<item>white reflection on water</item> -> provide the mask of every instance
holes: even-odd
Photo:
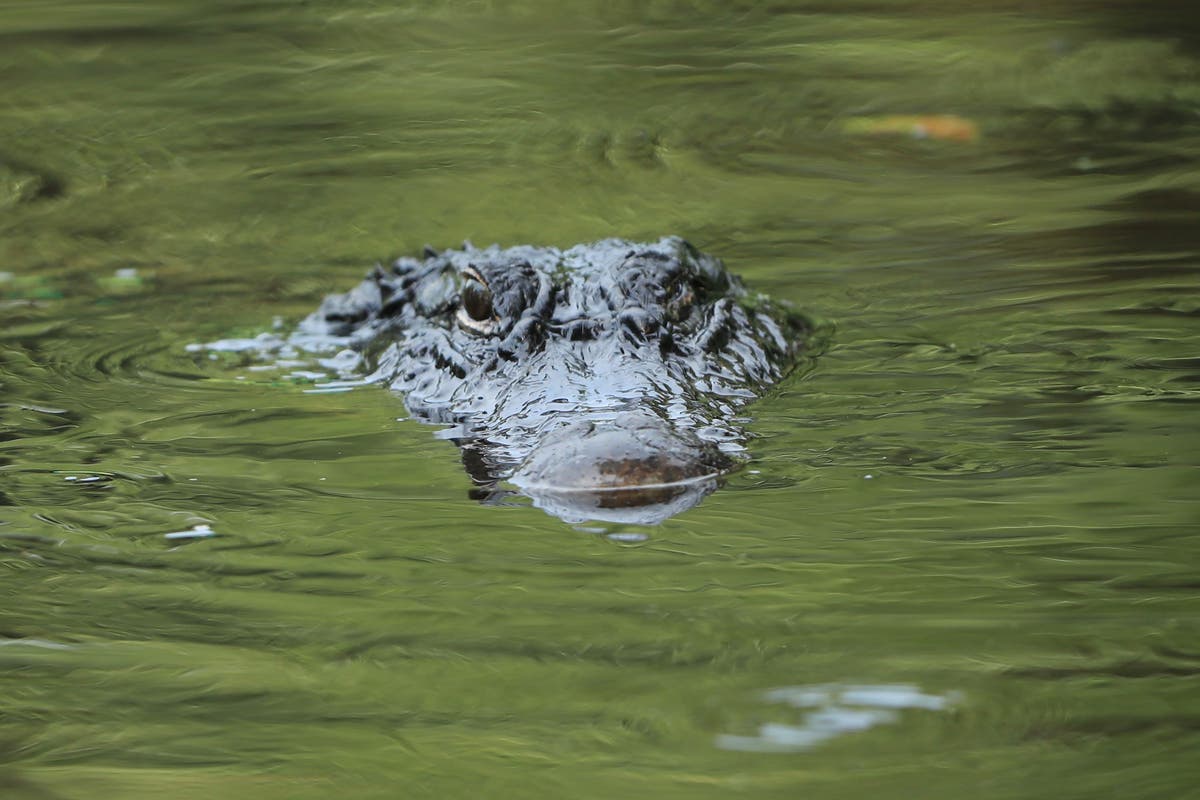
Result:
[[[236,338],[186,345],[187,352],[208,354],[209,359],[218,360],[218,353],[235,353],[247,355],[258,363],[246,364],[243,368],[252,373],[282,373],[282,378],[296,382],[310,382],[315,384],[305,393],[321,393],[340,392],[377,382],[373,376],[359,376],[358,370],[363,360],[361,354],[349,348],[350,340],[346,337],[307,333],[297,331],[286,337],[275,333],[265,332],[251,338]]]
[[[188,540],[214,537],[218,534],[207,524],[198,524],[186,530],[164,533],[163,538],[170,540]]]
[[[765,700],[807,710],[799,724],[766,723],[760,726],[756,735],[747,736],[726,734],[718,735],[715,741],[717,747],[728,750],[767,752],[794,752],[808,750],[836,736],[863,731],[881,724],[896,722],[900,717],[899,710],[912,708],[938,711],[946,709],[961,700],[961,695],[953,691],[944,695],[927,694],[910,685],[837,685],[779,687],[763,694]]]

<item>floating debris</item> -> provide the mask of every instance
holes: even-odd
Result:
[[[844,132],[852,134],[869,135],[896,135],[909,136],[916,139],[930,139],[966,143],[976,142],[980,136],[979,126],[972,120],[956,115],[934,115],[890,115],[855,117],[845,121],[842,127]]]

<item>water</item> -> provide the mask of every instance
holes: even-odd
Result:
[[[0,5],[0,566],[0,787],[5,798],[414,797],[1194,797],[1200,773],[1200,629],[1197,564],[1200,343],[1200,68],[1198,15],[1185,3],[1056,2],[1043,4],[869,3],[313,3],[21,2]],[[311,376],[263,371],[242,355],[190,351],[186,345],[284,329],[331,291],[348,289],[376,259],[462,241],[564,245],[611,236],[647,239],[681,233],[760,289],[833,323],[836,333],[815,369],[750,407],[753,462],[700,506],[659,526],[569,526],[526,505],[477,505],[455,451],[378,387],[312,394]],[[899,115],[957,115],[960,135],[915,137]]]

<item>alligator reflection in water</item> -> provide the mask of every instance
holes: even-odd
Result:
[[[733,421],[736,410],[788,373],[797,363],[809,325],[762,298],[751,296],[717,259],[701,253],[679,238],[669,237],[650,245],[611,240],[565,249],[526,247],[426,251],[423,258],[401,258],[389,269],[377,268],[351,292],[331,296],[301,324],[299,335],[347,337],[373,371],[371,378],[403,393],[410,412],[421,420],[453,426],[444,435],[457,443],[481,499],[502,496],[497,484],[506,479],[548,512],[572,522],[587,519],[655,523],[698,503],[735,464],[744,434]]]

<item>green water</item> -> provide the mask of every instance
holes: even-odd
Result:
[[[1200,796],[1200,72],[1200,15],[1186,2],[603,2],[40,2],[0,2],[0,797],[9,798],[728,798],[1184,798]],[[655,528],[573,528],[527,505],[479,506],[455,451],[377,386],[321,395],[302,379],[186,346],[286,326],[382,258],[462,241],[567,245],[614,235],[644,240],[681,233],[760,289],[830,322],[836,332],[816,367],[749,408],[752,462],[702,505]],[[955,114],[979,129],[975,142],[865,133],[896,115]],[[769,691],[822,686],[836,724]],[[206,524],[215,537],[167,538]]]

